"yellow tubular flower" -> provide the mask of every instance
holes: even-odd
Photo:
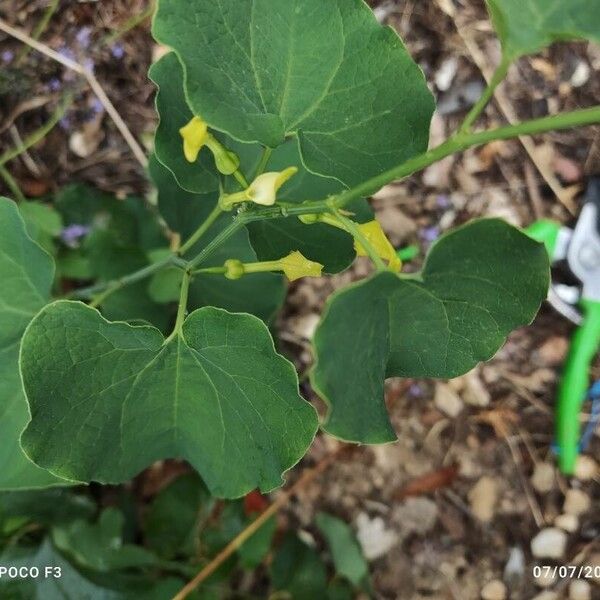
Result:
[[[295,167],[290,167],[280,172],[269,172],[259,175],[252,183],[246,192],[247,199],[259,205],[270,206],[276,203],[277,193],[284,183],[297,173],[298,169]]]
[[[395,249],[386,236],[378,220],[374,220],[363,224],[359,224],[358,227],[362,234],[381,258],[387,261],[389,267],[393,272],[397,273],[401,270],[402,262],[398,257]],[[360,242],[355,239],[354,246],[358,256],[368,256],[368,254]]]
[[[207,124],[199,117],[194,116],[179,132],[183,140],[183,149],[186,160],[191,163],[195,162],[201,149],[206,143],[209,136]]]
[[[279,261],[281,270],[282,270],[290,282],[306,276],[321,277],[323,266],[319,263],[311,261],[305,257],[299,252],[299,251],[295,251]]]

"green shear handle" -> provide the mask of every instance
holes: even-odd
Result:
[[[586,398],[589,387],[589,370],[600,345],[600,302],[582,299],[580,305],[584,313],[584,320],[582,324],[576,331],[572,339],[569,353],[560,384],[558,400],[556,426],[556,434],[559,451],[559,465],[562,472],[568,475],[573,474],[579,450],[580,431],[579,416],[582,405]]]

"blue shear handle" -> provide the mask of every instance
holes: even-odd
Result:
[[[574,472],[576,460],[579,452],[580,430],[579,418],[582,405],[586,398],[589,385],[589,373],[591,365],[600,347],[600,303],[588,300],[583,300],[582,305],[585,315],[583,324],[578,328],[572,340],[569,354],[561,382],[559,392],[556,423],[557,429],[556,436],[558,445],[560,470],[565,474],[569,475]]]

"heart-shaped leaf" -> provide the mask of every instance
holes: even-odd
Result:
[[[304,164],[311,172],[334,177],[350,187],[425,150],[428,142],[428,130],[434,104],[422,73],[395,32],[378,24],[372,12],[363,0],[289,0],[285,1],[261,0],[161,0],[153,25],[153,33],[157,40],[173,48],[184,66],[187,101],[193,112],[201,117],[213,128],[244,142],[256,142],[274,148],[293,135],[297,136]]]
[[[35,465],[23,453],[19,444],[19,437],[28,419],[27,404],[23,393],[18,371],[19,346],[23,332],[34,315],[49,301],[54,272],[54,265],[51,257],[27,235],[24,223],[14,203],[6,198],[0,198],[0,299],[0,439],[0,489],[13,489],[39,487],[62,483],[59,479]]]
[[[486,219],[472,222],[444,236],[432,248],[420,277],[404,277],[384,272],[336,293],[329,300],[324,317],[315,335],[316,364],[312,373],[312,382],[321,397],[329,404],[330,412],[325,430],[345,440],[369,443],[381,443],[396,440],[384,403],[384,381],[387,376],[449,378],[459,376],[494,355],[510,331],[533,320],[549,286],[548,256],[543,246],[499,219]]]
[[[276,353],[268,330],[258,318],[245,314],[232,314],[216,308],[201,308],[188,316],[180,332],[166,340],[156,328],[108,322],[95,310],[79,302],[59,301],[44,308],[31,323],[22,341],[21,370],[32,418],[21,439],[25,451],[38,464],[65,478],[83,481],[124,482],[156,460],[175,457],[187,459],[200,474],[214,495],[226,497],[238,497],[257,487],[266,492],[281,484],[282,474],[299,460],[312,441],[317,425],[315,410],[298,395],[298,381],[293,365]]]
[[[579,39],[586,39],[600,42],[600,0],[486,0],[496,30],[501,41],[504,55],[511,61],[523,55],[537,52],[556,41]]]

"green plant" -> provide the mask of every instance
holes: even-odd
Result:
[[[386,377],[456,377],[493,356],[511,330],[532,321],[548,289],[549,266],[545,248],[500,219],[475,220],[446,235],[433,246],[420,274],[401,273],[401,263],[365,199],[385,184],[407,176],[451,154],[487,142],[600,122],[600,106],[476,132],[472,127],[515,59],[562,39],[600,39],[600,2],[487,1],[504,55],[492,82],[457,133],[435,149],[427,148],[434,103],[421,72],[394,31],[379,25],[363,0],[160,0],[153,24],[153,36],[171,49],[149,72],[158,89],[156,104],[160,119],[148,172],[157,191],[157,209],[133,197],[123,202],[77,185],[61,191],[54,207],[0,199],[0,399],[3,405],[0,488],[12,490],[92,482],[122,483],[161,458],[185,458],[201,476],[212,495],[235,499],[257,488],[265,493],[281,485],[283,474],[304,456],[319,426],[315,410],[299,395],[297,373],[276,350],[267,326],[284,300],[284,280],[344,271],[358,255],[371,257],[375,274],[332,295],[314,339],[313,388],[330,408],[322,429],[342,439],[362,443],[383,443],[396,439],[382,399]],[[94,533],[89,525],[61,533],[59,545]],[[125,553],[137,565],[154,560],[138,552]],[[117,559],[89,556],[88,569]],[[97,525],[119,529],[110,513]],[[56,242],[57,232],[70,230],[74,238]]]

